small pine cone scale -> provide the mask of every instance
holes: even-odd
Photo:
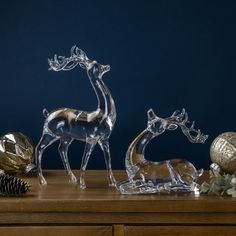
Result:
[[[0,194],[3,195],[22,195],[26,193],[29,189],[30,185],[26,182],[19,178],[14,177],[9,175],[1,174],[0,177]]]

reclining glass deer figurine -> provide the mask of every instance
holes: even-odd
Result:
[[[208,136],[201,134],[201,130],[194,130],[194,121],[189,129],[185,124],[189,122],[187,113],[184,108],[182,112],[176,111],[168,118],[161,118],[155,115],[155,114],[151,108],[148,112],[148,121],[147,128],[136,137],[129,147],[126,154],[125,163],[128,180],[117,183],[117,187],[122,194],[142,194],[168,192],[189,192],[198,190],[198,184],[194,181],[203,174],[203,169],[197,170],[196,169],[193,164],[183,159],[175,159],[156,162],[146,160],[144,156],[145,148],[152,139],[162,134],[167,130],[176,130],[179,126],[183,133],[191,143],[204,143]]]
[[[69,177],[69,182],[76,184],[77,180],[70,167],[67,154],[68,149],[73,140],[79,140],[85,142],[85,148],[81,163],[80,186],[82,189],[86,188],[84,177],[87,164],[91,154],[96,144],[99,144],[104,154],[105,162],[108,173],[109,186],[115,186],[116,182],[113,175],[111,167],[111,161],[109,145],[109,138],[113,129],[116,119],[116,111],[114,101],[108,89],[102,79],[103,75],[110,70],[110,65],[102,65],[95,61],[90,60],[82,50],[75,46],[73,46],[71,50],[71,56],[68,58],[55,55],[53,59],[48,60],[50,66],[49,70],[59,71],[63,70],[68,71],[74,68],[78,65],[87,71],[87,74],[98,100],[98,106],[97,110],[91,112],[87,112],[69,108],[63,108],[48,112],[45,108],[44,111],[45,121],[41,138],[36,148],[35,152],[38,169],[39,184],[46,185],[47,183],[42,173],[41,162],[43,153],[46,148],[57,140],[61,140],[58,149],[66,171]]]

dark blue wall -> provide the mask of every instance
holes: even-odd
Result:
[[[72,45],[76,44],[84,50],[90,58],[111,66],[111,71],[103,77],[116,102],[118,119],[111,140],[112,165],[114,169],[124,168],[124,156],[130,143],[136,135],[146,127],[146,112],[151,106],[160,117],[168,116],[176,109],[185,107],[189,113],[190,120],[196,120],[196,126],[211,136],[205,145],[190,144],[180,131],[166,133],[147,147],[147,159],[158,160],[163,158],[184,157],[195,163],[197,167],[207,168],[210,163],[209,154],[210,144],[217,135],[225,131],[235,131],[235,121],[236,35],[236,1],[67,1],[10,1],[0,2],[0,57],[1,95],[0,103],[1,113],[0,135],[13,131],[20,131],[31,137],[36,145],[40,137],[44,120],[42,113],[44,107],[50,110],[60,107],[70,107],[86,110],[96,109],[97,103],[94,93],[84,71],[79,67],[69,72],[57,72],[48,71],[47,58],[57,54],[67,56]],[[44,168],[61,168],[62,164],[56,149],[56,144],[45,151],[43,162]],[[70,149],[70,163],[73,168],[79,168],[84,143],[74,142]],[[89,168],[105,168],[101,151],[97,148],[90,159]]]

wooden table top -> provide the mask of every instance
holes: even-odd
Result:
[[[227,196],[222,197],[205,195],[196,196],[192,193],[176,194],[166,194],[162,195],[158,194],[148,195],[121,195],[120,192],[113,188],[107,186],[107,181],[106,172],[102,170],[87,171],[85,178],[87,189],[81,190],[78,185],[72,185],[68,183],[68,178],[64,170],[45,170],[44,175],[48,183],[48,186],[39,186],[37,177],[28,177],[23,179],[29,181],[32,186],[30,190],[25,196],[19,197],[0,197],[0,213],[9,212],[40,212],[38,213],[47,212],[81,212],[85,213],[98,212],[129,213],[134,212],[142,212],[146,213],[159,212],[173,213],[190,212],[218,213],[222,212],[229,213],[236,213],[236,200],[231,197]],[[114,171],[114,174],[117,180],[122,180],[126,179],[125,171]],[[74,171],[77,177],[79,176],[79,171]]]

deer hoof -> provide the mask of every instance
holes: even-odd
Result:
[[[109,187],[116,187],[117,185],[117,183],[115,179],[111,179],[113,180],[109,180]]]
[[[80,188],[82,189],[86,189],[86,185],[84,184],[80,184]]]
[[[108,177],[108,181],[109,187],[116,187],[117,184],[115,179],[113,175],[111,175]]]
[[[44,185],[43,186],[47,185],[47,183],[44,177],[43,176],[39,176],[39,181],[40,185]]]
[[[69,179],[69,183],[73,184],[77,184],[77,179],[73,174],[71,175],[70,175]]]
[[[85,189],[86,187],[86,186],[85,182],[83,178],[80,178],[80,187],[81,189]]]
[[[116,187],[116,183],[109,183],[109,187]]]

